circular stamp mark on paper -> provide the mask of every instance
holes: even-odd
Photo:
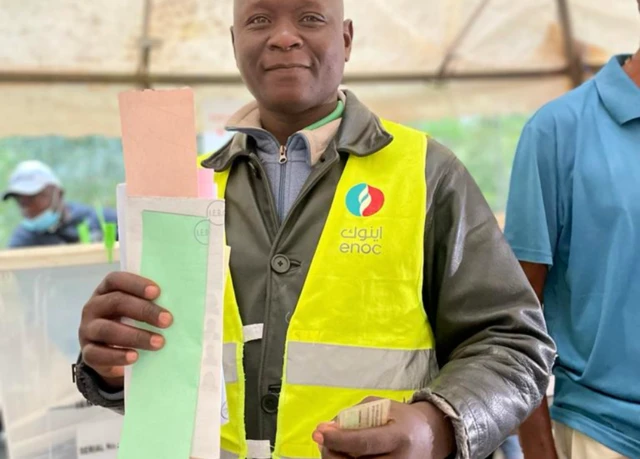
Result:
[[[224,225],[224,221],[225,209],[224,202],[220,201],[214,201],[208,206],[207,211],[207,216],[212,225],[219,226]]]
[[[194,231],[194,236],[197,241],[203,245],[208,245],[209,241],[210,225],[210,220],[202,220],[195,226]]]

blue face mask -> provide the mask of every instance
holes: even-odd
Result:
[[[50,208],[43,212],[35,218],[30,219],[24,218],[21,223],[23,227],[29,231],[34,232],[45,232],[53,227],[59,223],[61,219],[61,211],[54,211]]]

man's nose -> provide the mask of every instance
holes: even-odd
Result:
[[[270,49],[286,51],[301,47],[303,42],[294,24],[292,24],[288,21],[280,21],[273,30],[273,32],[269,40],[268,45]]]

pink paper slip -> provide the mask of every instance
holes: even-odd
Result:
[[[214,198],[213,170],[211,169],[200,168],[198,171],[198,197],[203,198]]]
[[[197,151],[193,92],[190,88],[176,90],[156,90],[130,91],[121,93],[119,97],[127,192],[128,196],[198,197]]]

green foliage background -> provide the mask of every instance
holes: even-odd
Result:
[[[503,212],[506,206],[511,168],[519,137],[528,117],[524,115],[513,115],[498,117],[474,117],[459,119],[446,119],[433,122],[414,123],[414,127],[424,130],[434,138],[451,149],[467,168],[478,184],[489,204],[496,214]]]
[[[50,165],[59,176],[65,186],[67,199],[93,205],[99,203],[106,207],[115,207],[115,185],[124,181],[122,150],[120,139],[95,136],[76,138],[67,138],[55,136],[38,137],[13,137],[0,139],[0,188],[4,190],[11,171],[19,162],[28,159],[38,159]],[[527,117],[522,114],[497,117],[474,117],[412,123],[413,127],[423,130],[453,150],[466,166],[476,180],[493,210],[499,213],[503,211],[506,201],[511,164],[519,136]],[[0,248],[5,246],[12,231],[19,224],[20,215],[13,201],[0,204]]]

